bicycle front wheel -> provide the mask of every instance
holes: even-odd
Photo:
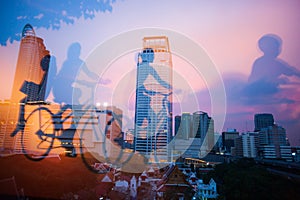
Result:
[[[25,156],[29,159],[34,161],[38,161],[44,159],[48,155],[51,150],[53,146],[55,135],[54,125],[52,119],[53,113],[49,109],[44,107],[39,107],[41,108],[37,108],[30,113],[26,119],[25,127],[22,133],[21,142],[22,146],[22,150]]]

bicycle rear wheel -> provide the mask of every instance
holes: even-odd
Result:
[[[22,150],[25,156],[29,159],[34,161],[38,161],[44,159],[48,155],[51,150],[53,146],[55,135],[54,125],[52,119],[53,113],[49,109],[44,107],[39,107],[41,108],[37,108],[30,113],[26,119],[25,127],[22,133],[21,140]]]
[[[82,159],[84,163],[88,169],[95,173],[105,173],[106,170],[110,170],[110,167],[116,167],[121,166],[125,164],[130,160],[134,153],[132,152],[123,152],[126,151],[122,148],[122,144],[119,144],[118,137],[121,133],[121,117],[117,115],[112,111],[108,110],[102,110],[97,113],[91,114],[88,116],[80,118],[83,119],[88,119],[85,121],[82,120],[81,126],[78,126],[78,130],[80,134],[80,151]]]

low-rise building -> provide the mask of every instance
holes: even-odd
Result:
[[[202,179],[201,181],[201,179],[197,181],[197,191],[195,195],[196,198],[205,199],[216,199],[218,197],[217,188],[216,181],[215,183],[214,179],[210,179],[209,184],[204,184]]]

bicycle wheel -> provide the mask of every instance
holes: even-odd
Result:
[[[30,113],[26,119],[25,127],[22,133],[21,140],[22,150],[25,156],[29,159],[34,161],[38,161],[44,159],[48,155],[52,148],[55,136],[54,125],[52,119],[53,113],[49,109],[44,107],[39,107],[41,108],[37,108]]]
[[[86,120],[82,126],[78,127],[80,134],[80,152],[84,163],[88,169],[95,173],[103,173],[111,167],[118,167],[123,165],[127,163],[131,159],[133,152],[125,153],[123,147],[118,142],[118,136],[121,132],[120,124],[122,123],[120,118],[116,114],[109,110],[102,110],[100,114],[87,117],[90,120]],[[84,119],[84,117],[81,118]]]
[[[88,169],[94,173],[101,173],[101,171],[97,166],[98,163],[101,163],[105,161],[100,159],[99,160],[99,156],[95,154],[98,153],[94,149],[95,145],[92,141],[98,141],[99,143],[99,139],[95,138],[94,136],[99,134],[99,130],[97,128],[94,124],[97,124],[97,118],[91,113],[87,113],[87,112],[80,116],[81,122],[82,123],[78,123],[77,127],[77,131],[79,139],[79,143],[80,153],[82,160],[84,164],[87,168]],[[92,148],[95,151],[91,151]],[[104,173],[107,171],[103,171]]]

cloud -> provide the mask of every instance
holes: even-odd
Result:
[[[8,42],[19,41],[21,37],[21,32],[25,24],[30,23],[33,27],[40,28],[42,27],[48,29],[59,29],[62,23],[73,24],[75,20],[81,17],[85,19],[93,19],[97,12],[112,12],[112,4],[116,0],[85,0],[77,1],[55,0],[51,1],[51,2],[43,0],[39,1],[32,1],[26,0],[22,1],[14,0],[0,2],[1,22],[2,32],[0,36],[0,45],[5,46]]]

